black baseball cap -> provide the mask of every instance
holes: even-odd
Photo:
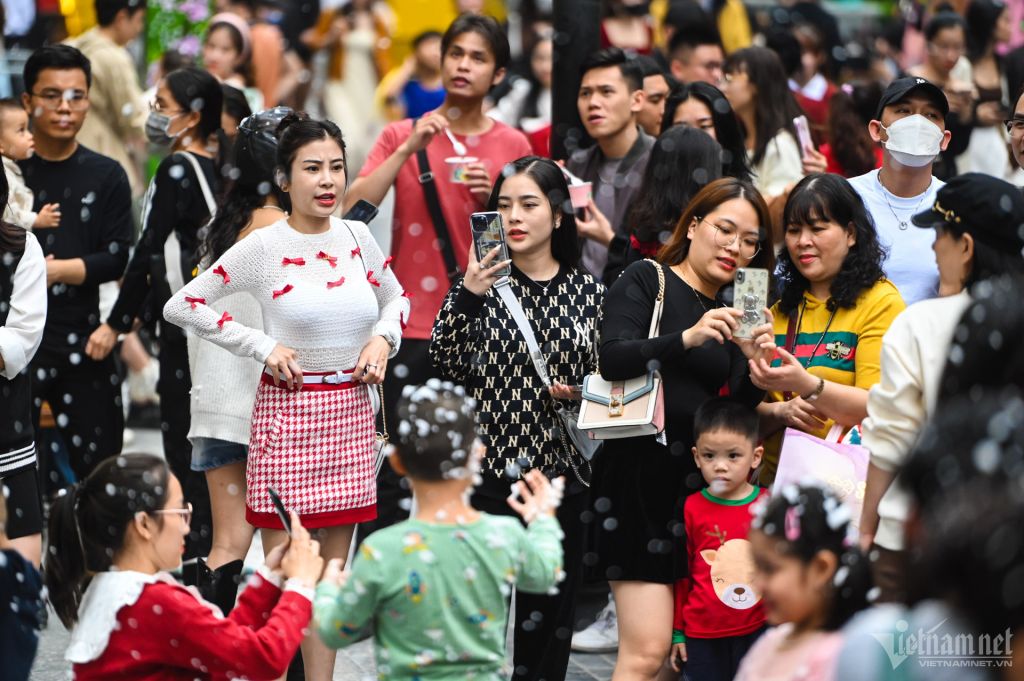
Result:
[[[932,208],[912,216],[912,221],[916,226],[928,228],[943,224],[953,225],[956,232],[968,232],[975,240],[997,249],[1020,253],[1024,252],[1024,196],[1019,188],[1003,180],[981,173],[966,173],[953,178],[937,192]]]
[[[906,77],[893,80],[885,90],[880,100],[876,113],[876,119],[880,120],[885,107],[899,102],[909,97],[911,93],[919,94],[928,98],[941,110],[944,118],[949,112],[949,106],[948,101],[942,89],[924,78],[916,77]]]

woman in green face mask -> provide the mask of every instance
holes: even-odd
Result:
[[[173,293],[194,277],[199,230],[212,218],[221,174],[216,167],[209,142],[220,127],[223,96],[219,81],[201,69],[187,68],[170,72],[160,81],[146,126],[146,134],[152,144],[171,148],[169,155],[161,162],[145,196],[142,214],[143,231],[126,271],[118,298],[108,318],[90,335],[85,352],[95,362],[109,355],[120,334],[129,333],[139,320],[159,319],[163,305]],[[210,503],[203,474],[190,470],[191,446],[188,440],[190,379],[186,338],[176,327],[160,324],[160,375],[158,381],[164,451],[173,472],[183,484],[186,500],[196,508],[185,559],[207,555],[210,549]],[[95,208],[84,203],[75,210],[89,211]]]

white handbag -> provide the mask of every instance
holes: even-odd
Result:
[[[591,374],[584,379],[580,411],[577,426],[592,439],[600,440],[657,435],[664,432],[665,423],[663,386],[660,373],[655,370],[630,379],[609,382],[598,373]],[[659,288],[654,305],[648,338],[659,336],[665,291],[665,277],[662,267],[654,260],[647,260],[657,269]]]

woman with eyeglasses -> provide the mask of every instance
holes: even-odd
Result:
[[[162,307],[174,292],[193,278],[200,231],[213,214],[221,176],[214,164],[213,135],[220,129],[223,97],[220,83],[207,72],[193,67],[171,72],[159,82],[145,130],[150,142],[170,150],[159,166],[145,196],[142,215],[143,231],[125,272],[118,297],[106,321],[90,335],[84,352],[96,362],[106,357],[117,343],[118,335],[131,332],[138,321],[149,322],[160,319]],[[189,397],[191,386],[185,334],[171,324],[159,325],[160,351],[158,389],[164,453],[197,511],[196,528],[188,543],[187,559],[207,555],[210,548],[210,503],[204,476],[190,469],[191,447],[186,437],[190,424]]]
[[[860,424],[867,415],[868,390],[879,381],[882,338],[893,320],[906,307],[895,285],[887,280],[882,269],[884,250],[862,200],[846,179],[834,174],[810,174],[792,190],[783,212],[785,247],[779,259],[780,299],[772,308],[775,340],[767,355],[750,363],[750,376],[753,383],[769,392],[760,407],[762,437],[766,438],[761,484],[769,485],[775,477],[783,430],[790,427],[825,438],[834,423],[848,429]]]
[[[750,183],[725,177],[706,185],[691,201],[654,262],[640,261],[629,265],[606,295],[600,330],[599,368],[604,379],[611,381],[629,380],[657,367],[663,380],[666,429],[662,437],[650,436],[608,440],[595,460],[592,487],[595,533],[595,573],[610,581],[618,613],[619,647],[614,678],[656,679],[667,659],[672,639],[673,584],[688,573],[683,527],[684,498],[704,486],[692,454],[694,413],[703,402],[725,391],[753,408],[764,395],[748,378],[748,359],[757,356],[756,346],[770,340],[770,325],[755,330],[753,341],[733,338],[743,313],[720,302],[720,289],[732,284],[738,267],[774,268],[774,258],[767,205]],[[647,339],[661,277],[664,281],[664,309],[656,337]]]
[[[88,477],[57,495],[50,510],[48,555],[45,564],[45,580],[50,600],[61,622],[73,631],[64,658],[73,664],[74,678],[84,681],[93,679],[222,678],[277,679],[285,673],[311,619],[313,590],[323,566],[318,546],[293,512],[291,541],[272,550],[227,618],[194,591],[179,585],[169,573],[179,567],[193,511],[185,501],[182,486],[163,459],[148,454],[127,454],[104,460]]]

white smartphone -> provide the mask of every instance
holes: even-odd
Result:
[[[797,133],[801,149],[802,154],[806,154],[808,150],[815,149],[811,135],[808,121],[806,117],[802,115],[793,119],[793,123]]]
[[[748,339],[753,337],[753,330],[767,322],[764,310],[768,305],[769,275],[767,269],[757,268],[741,268],[737,270],[734,288],[734,307],[743,313],[738,330],[734,333],[734,337]]]

